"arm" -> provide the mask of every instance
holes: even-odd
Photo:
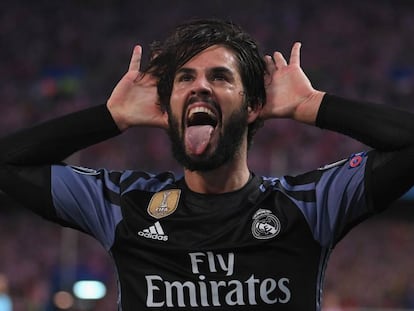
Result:
[[[141,54],[141,47],[135,47],[128,72],[124,76],[118,83],[106,105],[102,105],[67,115],[18,132],[0,140],[0,189],[25,205],[34,209],[53,209],[51,194],[51,166],[60,163],[71,154],[82,149],[117,135],[129,127],[141,125],[164,127],[163,116],[157,104],[156,85],[150,75],[142,76],[138,70]]]
[[[268,73],[265,78],[267,101],[260,114],[263,119],[288,118],[300,122],[339,132],[356,139],[376,149],[384,151],[394,151],[414,143],[414,128],[413,115],[405,111],[400,111],[389,106],[358,102],[326,94],[313,88],[310,81],[300,67],[300,43],[295,43],[292,49],[289,64],[284,58],[280,52],[274,52],[274,60],[269,56],[265,57]]]
[[[120,133],[105,105],[101,105],[52,120],[31,128],[25,129],[0,140],[0,189],[26,207],[47,218],[54,219],[55,215],[51,190],[51,168],[53,164],[57,165],[71,154],[83,148],[114,136]]]
[[[364,143],[376,150],[370,152],[370,158],[366,173],[366,185],[368,202],[382,208],[398,198],[414,185],[414,160],[414,115],[404,111],[400,111],[387,106],[352,101],[329,95],[314,89],[300,67],[300,43],[295,43],[292,49],[289,65],[279,52],[274,52],[274,63],[270,56],[266,56],[267,69],[269,73],[265,78],[267,97],[267,102],[261,113],[261,117],[265,119],[280,118],[290,118],[294,120],[347,135]]]
[[[143,74],[139,72],[141,56],[141,46],[135,46],[128,71],[122,78],[114,89],[106,105],[94,107],[52,120],[31,128],[26,129],[2,139],[0,143],[0,163],[25,166],[32,165],[41,165],[57,163],[62,161],[68,156],[77,151],[117,135],[128,128],[134,126],[146,126],[163,127],[167,126],[166,118],[157,104],[157,97],[156,82],[152,76]]]
[[[119,134],[120,132],[105,105],[100,105],[45,122],[36,126],[22,130],[0,140],[0,165],[6,165],[23,166],[44,165],[58,163],[62,161],[72,153]]]
[[[369,201],[378,209],[384,208],[402,195],[414,185],[414,114],[384,105],[353,101],[330,95],[325,95],[319,110],[316,121],[316,125],[322,128],[332,130],[352,137],[375,149],[370,154],[366,175],[366,185]]]

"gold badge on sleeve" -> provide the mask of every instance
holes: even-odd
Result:
[[[181,192],[181,189],[170,189],[155,193],[152,197],[149,203],[147,210],[149,214],[153,217],[159,219],[171,215],[177,208]]]

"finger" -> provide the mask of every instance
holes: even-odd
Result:
[[[297,65],[300,66],[300,53],[301,43],[299,42],[295,42],[292,48],[290,57],[289,64],[293,65]]]
[[[142,54],[142,48],[140,45],[136,45],[133,50],[133,51],[129,66],[129,71],[139,71],[140,67],[141,60]]]
[[[272,78],[271,78],[275,70],[276,70],[275,65],[271,56],[270,55],[266,55],[264,58],[266,68],[266,72],[264,76],[264,80],[266,87],[269,83],[270,84]]]
[[[271,75],[274,72],[275,68],[275,64],[271,56],[270,55],[266,55],[264,58],[266,66],[266,68],[267,72]]]
[[[279,52],[274,52],[273,58],[276,65],[276,68],[279,69],[287,65],[287,63],[285,59],[281,53]]]

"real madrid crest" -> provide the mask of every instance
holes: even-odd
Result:
[[[150,215],[155,218],[159,219],[167,216],[172,214],[177,208],[181,192],[181,189],[170,189],[155,193],[152,197],[149,203],[147,210]]]
[[[281,225],[279,219],[269,210],[264,209],[260,209],[253,215],[253,221],[251,229],[254,237],[258,239],[269,239],[274,237],[280,233]]]

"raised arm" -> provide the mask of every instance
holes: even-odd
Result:
[[[396,109],[388,105],[381,105],[351,100],[327,94],[314,88],[300,66],[300,43],[296,42],[293,46],[288,63],[280,52],[275,52],[273,58],[266,56],[267,69],[269,73],[265,78],[267,100],[260,116],[265,119],[282,118],[288,118],[341,133],[356,139],[376,149],[384,151],[392,151],[407,147],[414,143],[414,128],[413,113]]]
[[[54,210],[51,195],[51,169],[53,165],[60,165],[70,155],[80,150],[118,135],[129,127],[141,125],[163,127],[165,126],[163,115],[157,103],[156,81],[149,75],[141,75],[138,70],[140,63],[141,49],[138,45],[134,50],[130,65],[127,72],[114,89],[107,103],[99,105],[63,116],[20,131],[0,139],[0,190],[15,198],[29,207],[43,215],[47,214],[49,218],[54,218]]]
[[[409,112],[396,109],[389,105],[381,105],[346,99],[315,90],[300,67],[300,43],[295,43],[292,49],[289,64],[280,53],[275,51],[273,59],[269,56],[266,57],[267,67],[269,75],[265,77],[267,96],[267,102],[261,113],[262,118],[266,119],[279,118],[288,118],[337,132],[353,138],[373,148],[370,154],[370,158],[366,173],[366,187],[368,201],[372,203],[375,207],[381,209],[398,198],[414,185],[414,114]]]
[[[45,122],[36,126],[22,130],[5,138],[0,139],[0,164],[23,165],[44,165],[56,163],[62,161],[72,153],[117,135],[131,126],[142,126],[165,127],[168,121],[157,104],[156,80],[149,75],[143,75],[139,71],[141,56],[141,46],[135,46],[128,70],[115,87],[106,105],[100,105]]]

